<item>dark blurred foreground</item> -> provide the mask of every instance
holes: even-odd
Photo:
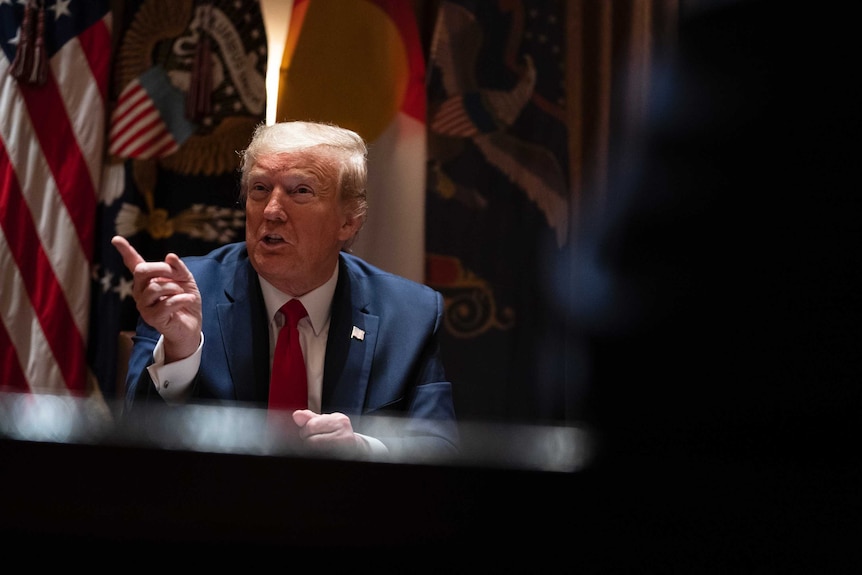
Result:
[[[403,453],[396,457],[363,460],[299,450],[268,431],[266,411],[241,407],[193,406],[152,411],[139,418],[115,420],[81,400],[45,395],[9,394],[0,396],[0,536],[6,548],[36,545],[52,553],[45,560],[95,553],[155,555],[156,565],[171,552],[176,560],[193,558],[203,566],[242,557],[267,561],[289,551],[303,550],[301,557],[329,568],[375,550],[390,557],[425,556],[413,571],[448,565],[453,561],[492,568],[511,567],[523,561],[533,562],[536,549],[548,549],[537,565],[554,560],[578,511],[570,493],[590,458],[591,444],[588,431],[575,427],[461,425],[462,452],[454,456]],[[399,420],[380,419],[369,429],[380,434],[398,432]]]
[[[462,424],[463,453],[447,458],[405,454],[397,460],[361,460],[299,452],[266,435],[263,412],[235,407],[188,407],[151,414],[143,427],[133,420],[113,422],[85,404],[68,398],[11,394],[0,397],[0,536],[4,550],[29,549],[40,566],[78,564],[95,560],[144,565],[263,566],[285,559],[291,566],[320,566],[329,570],[355,563],[378,564],[382,572],[697,572],[795,568],[820,570],[848,556],[856,541],[855,521],[846,520],[858,485],[853,474],[807,464],[813,455],[801,454],[800,465],[792,470],[769,461],[736,461],[708,454],[698,458],[675,459],[650,455],[594,465],[595,434],[585,428]],[[381,430],[392,431],[399,422],[380,420]]]

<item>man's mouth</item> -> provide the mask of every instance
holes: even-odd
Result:
[[[282,236],[278,234],[268,234],[264,236],[262,241],[266,244],[271,245],[279,244],[285,242]]]

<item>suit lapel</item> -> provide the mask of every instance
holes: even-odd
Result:
[[[269,339],[266,322],[266,313],[257,278],[247,258],[238,258],[231,273],[226,274],[224,288],[224,301],[217,304],[217,312],[222,343],[237,401],[265,401],[268,396],[269,364]]]
[[[322,396],[322,408],[324,412],[339,411],[349,415],[359,415],[363,411],[370,374],[371,366],[379,328],[379,317],[366,311],[367,297],[362,283],[345,259],[341,257],[338,283],[334,295],[324,372]]]

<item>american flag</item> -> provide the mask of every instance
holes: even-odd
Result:
[[[105,145],[105,112],[111,61],[112,21],[108,0],[0,0],[0,207],[0,379],[0,389],[28,392],[87,395],[97,387],[86,362],[96,217]],[[11,73],[18,52],[20,62],[25,52],[34,57],[26,62],[34,72],[43,53],[46,73],[41,83],[37,75]]]

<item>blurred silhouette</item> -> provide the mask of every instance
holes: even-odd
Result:
[[[590,229],[578,240],[571,266],[562,266],[559,295],[574,329],[572,351],[580,359],[581,373],[571,381],[573,398],[585,397],[585,416],[600,431],[599,456],[595,470],[615,500],[593,525],[668,563],[692,560],[710,568],[747,565],[755,557],[776,566],[839,547],[859,534],[859,520],[845,514],[858,500],[858,457],[841,444],[858,429],[862,364],[860,200],[857,170],[861,96],[855,77],[857,45],[852,17],[844,9],[799,9],[778,1],[708,2],[682,15],[678,46],[653,78],[649,114],[634,154],[618,158],[618,180]],[[615,559],[640,564],[643,554]]]
[[[616,446],[635,452],[700,453],[706,448],[761,455],[764,448],[797,454],[799,440],[816,440],[820,451],[827,450],[858,412],[859,386],[849,383],[862,373],[862,324],[857,316],[862,285],[862,259],[858,248],[860,195],[856,184],[861,92],[849,77],[853,68],[850,29],[839,14],[787,13],[779,2],[717,2],[717,7],[699,10],[683,21],[676,60],[656,77],[650,117],[637,159],[625,158],[627,169],[593,230],[580,240],[574,290],[566,295],[590,363],[588,381],[596,418]]]

